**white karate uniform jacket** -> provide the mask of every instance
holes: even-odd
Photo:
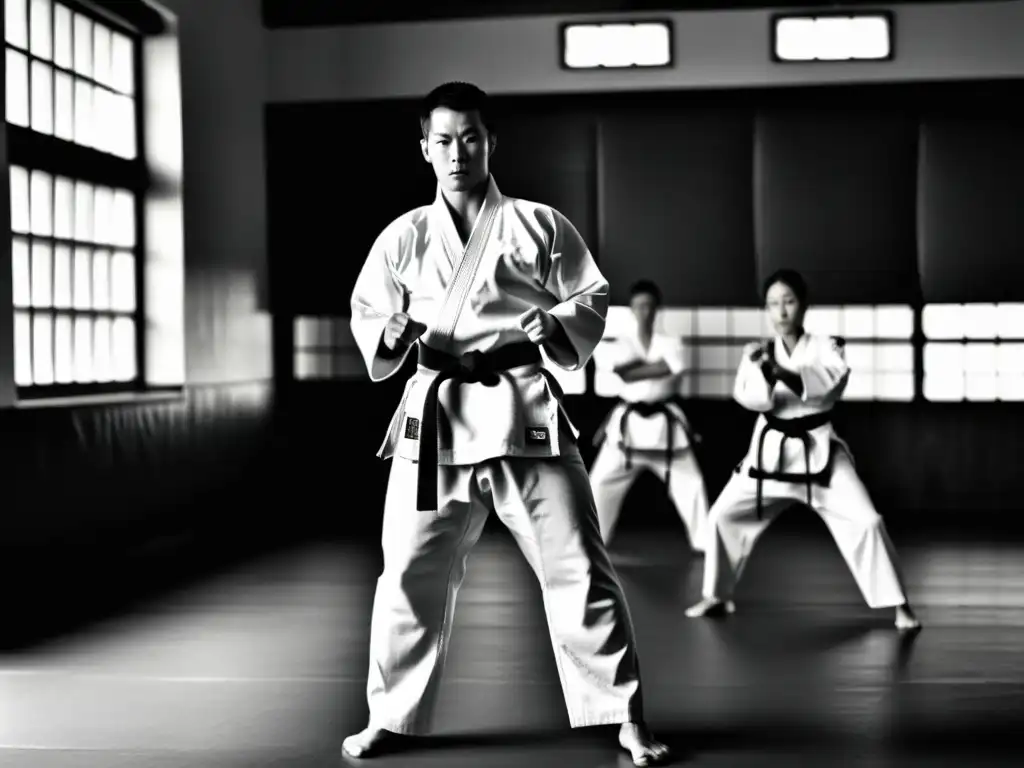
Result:
[[[604,331],[608,304],[608,284],[579,233],[564,215],[547,205],[502,196],[492,176],[483,206],[462,257],[461,241],[439,187],[432,205],[419,207],[397,218],[378,237],[356,282],[351,302],[351,328],[373,381],[385,380],[401,367],[406,355],[384,360],[376,352],[389,316],[403,311],[429,328],[420,341],[456,356],[472,350],[486,352],[506,344],[529,340],[518,324],[519,315],[534,306],[542,307],[560,323],[573,348],[542,347],[550,361],[571,372],[586,365]],[[560,405],[539,364],[513,368],[497,387],[487,387],[479,383],[442,383],[439,395],[444,421],[438,435],[451,437],[438,450],[439,465],[466,465],[504,456],[549,457],[561,454],[559,427]],[[408,430],[408,419],[422,420],[424,395],[436,373],[421,366],[408,382],[378,455],[418,459],[417,432]],[[576,439],[578,432],[564,413],[560,414]],[[445,304],[450,290],[454,300]]]

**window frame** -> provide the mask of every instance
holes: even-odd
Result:
[[[146,33],[113,13],[81,0],[51,0],[51,42],[53,35],[54,7],[59,4],[131,39],[132,43],[133,106],[135,141],[135,158],[128,159],[6,121],[8,166],[21,167],[92,184],[129,190],[134,196],[134,245],[131,249],[134,259],[135,307],[131,314],[135,327],[135,378],[125,381],[16,385],[14,389],[16,400],[21,402],[118,394],[131,394],[152,391],[145,381],[146,359],[145,201],[151,182],[146,157],[144,121],[145,85],[143,66],[143,44]],[[78,74],[32,53],[8,42],[5,35],[5,50],[15,50],[27,57],[30,71],[33,61],[43,62],[54,72],[65,72],[74,76]],[[126,312],[69,309],[70,316],[128,316]],[[17,233],[9,225],[7,235],[9,240],[24,236],[31,242],[36,236]],[[78,241],[39,236],[50,243],[73,245]],[[31,35],[31,0],[24,0],[28,11],[28,28]],[[11,302],[10,309],[12,316],[24,310]],[[31,115],[31,84],[29,108]]]

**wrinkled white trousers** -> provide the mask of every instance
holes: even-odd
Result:
[[[632,622],[621,586],[602,543],[587,472],[575,446],[564,446],[562,457],[547,459],[499,458],[471,466],[439,466],[439,509],[427,512],[416,511],[417,464],[395,456],[385,502],[382,539],[384,567],[377,583],[372,615],[367,693],[371,726],[403,734],[423,734],[430,730],[451,631],[457,593],[465,575],[468,555],[482,533],[487,516],[493,509],[511,532],[539,580],[560,682],[572,728],[643,720],[640,677]]]
[[[903,579],[898,567],[896,554],[882,518],[876,510],[846,451],[834,444],[833,470],[829,487],[812,486],[812,506],[828,527],[868,606],[872,608],[895,607],[906,602]],[[756,505],[756,481],[748,476],[745,467],[733,475],[709,512],[710,536],[704,566],[703,597],[729,600],[758,539],[782,510],[794,501],[807,503],[807,485],[766,480],[763,485],[763,517],[758,519]]]
[[[627,494],[642,472],[651,471],[664,483],[666,478],[666,462],[664,452],[650,451],[633,451],[630,462],[631,466],[627,467],[625,453],[620,447],[605,439],[591,469],[590,476],[601,531],[606,544],[611,541]],[[667,486],[668,494],[685,526],[692,549],[701,552],[705,551],[708,532],[708,503],[704,480],[691,448],[676,453],[671,463]]]

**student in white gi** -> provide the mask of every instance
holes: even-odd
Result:
[[[358,277],[351,300],[353,332],[372,380],[381,381],[395,373],[415,346],[420,364],[408,383],[378,456],[393,459],[385,502],[382,541],[384,567],[377,584],[372,615],[368,685],[368,728],[343,740],[349,755],[369,758],[394,736],[429,732],[451,631],[455,600],[472,549],[491,510],[507,525],[539,579],[558,672],[571,727],[619,724],[619,742],[638,766],[659,763],[669,752],[645,727],[634,631],[624,594],[602,543],[588,477],[576,444],[578,433],[563,410],[557,381],[542,365],[541,346],[554,363],[570,371],[583,368],[604,332],[609,287],[578,232],[560,212],[546,205],[502,196],[489,172],[489,158],[497,143],[483,91],[467,83],[448,83],[426,96],[421,111],[422,153],[439,182],[435,201],[396,218],[376,240]]]
[[[802,326],[807,306],[807,287],[800,273],[782,269],[767,279],[764,288],[765,306],[778,336],[762,344],[752,343],[744,350],[734,389],[734,398],[744,407],[759,414],[747,454],[712,507],[710,517],[711,532],[705,559],[703,599],[685,612],[690,617],[731,613],[736,609],[731,598],[757,540],[776,516],[794,502],[805,502],[825,521],[867,604],[873,608],[895,608],[896,627],[904,631],[921,627],[907,599],[895,551],[884,523],[857,474],[849,447],[837,436],[831,424],[830,412],[841,397],[850,374],[841,338],[808,334]]]
[[[615,340],[610,365],[623,382],[618,401],[594,437],[601,445],[590,474],[602,534],[606,545],[611,541],[626,496],[642,472],[651,471],[664,483],[688,534],[691,547],[698,552],[704,552],[707,529],[708,503],[703,477],[693,452],[693,443],[697,440],[682,409],[679,391],[685,364],[685,350],[680,338],[655,332],[655,321],[661,301],[660,291],[652,281],[642,280],[631,286],[630,307],[636,321],[635,332]]]

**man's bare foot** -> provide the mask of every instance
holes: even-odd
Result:
[[[371,758],[380,752],[385,743],[390,743],[398,739],[398,735],[386,730],[367,726],[363,731],[349,736],[343,741],[342,748],[345,753],[356,758]]]
[[[895,624],[897,629],[901,631],[913,631],[921,628],[921,624],[908,604],[904,604],[896,607],[896,615]]]
[[[723,616],[721,615],[731,614],[735,612],[735,603],[731,600],[723,601],[716,598],[705,598],[685,611],[685,615],[690,618]]]
[[[645,725],[641,723],[625,723],[620,727],[619,738],[620,745],[631,754],[632,762],[637,766],[652,766],[662,763],[668,759],[669,755],[668,747],[654,738]]]

